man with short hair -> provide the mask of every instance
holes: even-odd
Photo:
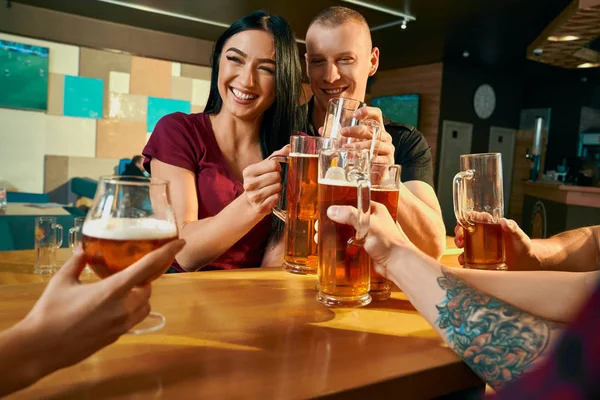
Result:
[[[379,48],[373,47],[368,25],[364,17],[356,11],[345,7],[334,6],[321,11],[311,22],[306,35],[306,44],[307,52],[305,56],[313,97],[308,103],[308,122],[306,130],[309,135],[317,135],[324,122],[329,100],[338,97],[344,97],[364,101],[366,92],[368,78],[376,73],[379,63]],[[411,241],[420,249],[434,258],[440,258],[445,248],[445,229],[438,200],[433,188],[433,172],[430,148],[422,134],[412,126],[396,123],[384,117],[380,109],[375,107],[363,107],[356,111],[354,116],[360,120],[368,118],[376,120],[384,127],[378,147],[378,160],[384,160],[389,163],[402,165],[402,181],[397,219]],[[361,126],[344,128],[341,133],[344,137],[366,138]],[[360,148],[369,145],[368,141],[354,145]]]

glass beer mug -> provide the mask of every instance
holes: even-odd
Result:
[[[287,198],[287,206],[285,211],[280,209],[273,209],[273,213],[279,218],[286,223],[284,237],[285,242],[284,259],[284,271],[300,274],[317,274],[317,245],[313,239],[315,234],[315,222],[317,221],[318,155],[321,150],[330,147],[331,139],[319,137],[299,136],[291,136],[290,141],[290,153],[288,157],[277,156],[271,158],[277,161],[288,163],[286,194]]]
[[[325,119],[322,134],[323,137],[337,139],[341,139],[341,129],[348,126],[355,126],[359,125],[359,122],[353,115],[356,110],[366,105],[365,103],[354,99],[340,97],[329,100],[328,109]]]
[[[460,160],[461,171],[454,177],[453,192],[454,211],[458,222],[463,228],[464,234],[464,255],[466,268],[493,270],[506,270],[503,231],[499,222],[504,215],[502,166],[500,153],[477,154],[461,155]]]
[[[370,288],[370,268],[369,257],[362,246],[369,228],[370,207],[369,150],[323,150],[319,156],[318,211],[319,234],[318,239],[318,300],[328,306],[359,307],[371,303]],[[327,215],[328,208],[335,205],[349,205],[358,208],[358,230],[349,225],[334,223]]]
[[[395,221],[397,217],[401,177],[401,165],[391,165],[376,163],[372,163],[370,167],[371,200],[383,204],[387,209]],[[378,301],[385,300],[389,298],[391,294],[391,282],[387,279],[379,276],[371,264],[371,279],[370,294],[373,300]]]

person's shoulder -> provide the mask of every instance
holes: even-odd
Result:
[[[181,112],[175,112],[164,116],[158,121],[157,125],[168,126],[188,126],[193,125],[199,123],[204,123],[208,116],[207,114],[202,113],[188,114]]]
[[[419,141],[425,139],[422,133],[415,127],[411,125],[402,123],[395,122],[384,116],[383,115],[383,120],[385,129],[395,140],[393,141],[402,140],[402,141],[409,140],[415,140]]]

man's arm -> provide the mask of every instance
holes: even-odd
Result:
[[[387,265],[387,277],[398,285],[417,309],[438,332],[455,352],[488,384],[497,389],[518,378],[525,372],[541,361],[549,352],[559,333],[557,329],[548,321],[519,309],[469,286],[453,272],[452,268],[443,266],[419,252],[404,246],[397,246],[392,252]]]
[[[508,271],[500,273],[489,271],[459,268],[451,270],[464,282],[471,287],[500,299],[516,307],[550,321],[562,323],[570,323],[575,316],[575,311],[582,307],[596,288],[600,275],[600,271],[576,273],[553,271]]]
[[[569,231],[559,234],[548,239],[535,239],[531,241],[532,251],[539,263],[541,269],[545,270],[568,271],[581,272],[592,271],[600,269],[600,226],[592,226]]]
[[[426,254],[438,260],[445,250],[445,229],[438,200],[433,188],[427,183],[419,181],[410,181],[401,184],[397,220],[412,243],[418,248]]]
[[[548,239],[537,239],[531,240],[514,221],[503,219],[500,222],[503,230],[507,265],[510,270],[540,270],[584,272],[600,270],[600,226],[594,226],[576,229],[559,234]],[[455,229],[455,244],[460,248],[464,248],[464,235],[463,228],[457,225]],[[464,264],[464,253],[459,256],[459,263]]]

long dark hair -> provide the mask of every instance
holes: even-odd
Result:
[[[302,72],[299,58],[298,49],[293,32],[288,23],[281,16],[271,15],[267,11],[259,10],[243,17],[234,22],[218,39],[215,44],[212,57],[212,70],[210,91],[204,113],[215,114],[220,112],[222,105],[222,99],[218,90],[219,62],[225,43],[233,36],[238,33],[249,30],[261,30],[271,33],[274,39],[275,59],[275,99],[273,104],[265,111],[260,129],[260,139],[263,158],[289,143],[289,137],[295,132],[301,130],[305,123],[305,115],[299,104],[302,92],[301,85]]]
[[[262,154],[264,158],[289,143],[291,135],[303,129],[306,123],[306,108],[299,105],[302,93],[301,81],[302,73],[297,44],[292,30],[288,23],[280,16],[272,15],[265,11],[259,10],[243,17],[234,22],[218,39],[215,44],[212,57],[212,68],[210,92],[204,112],[210,114],[216,114],[220,112],[223,103],[218,88],[219,63],[225,43],[235,34],[248,30],[261,30],[271,33],[274,39],[275,61],[275,101],[265,112],[262,120],[259,134]],[[285,224],[273,216],[273,227],[269,241],[272,246],[282,237]],[[283,188],[281,195],[280,205],[286,205],[286,181],[284,177]],[[282,172],[282,176],[286,177],[286,167]]]

